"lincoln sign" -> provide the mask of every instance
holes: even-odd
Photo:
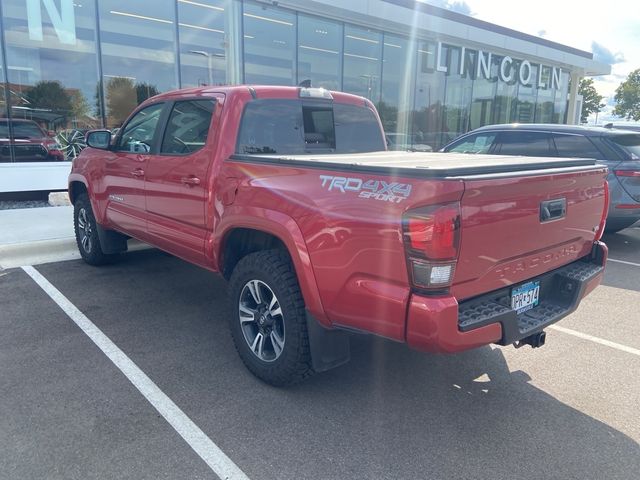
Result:
[[[518,82],[524,86],[535,86],[540,89],[557,89],[561,87],[562,69],[558,67],[554,67],[538,64],[538,70],[536,78],[534,78],[532,64],[529,60],[517,60],[507,55],[502,56],[480,50],[473,50],[477,55],[477,62],[469,62],[466,47],[459,47],[461,51],[459,65],[447,65],[443,53],[443,42],[438,42],[437,47],[436,70],[450,75],[456,73],[462,76],[468,72],[473,74],[477,78],[483,77],[488,80],[493,81],[498,79],[506,83]],[[492,74],[492,63],[497,65],[497,76]],[[470,68],[475,68],[475,72],[469,72]],[[548,78],[544,73],[548,73]]]

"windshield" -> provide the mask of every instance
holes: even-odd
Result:
[[[620,147],[626,152],[630,155],[632,160],[640,160],[640,134],[631,134],[627,135],[612,136],[608,139]]]
[[[12,126],[13,128],[13,134],[14,138],[22,139],[31,138],[41,138],[45,136],[44,132],[38,127],[38,125],[32,122],[14,122]],[[0,122],[0,138],[9,138],[9,128],[7,122]]]

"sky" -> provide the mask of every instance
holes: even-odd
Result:
[[[631,71],[640,68],[640,0],[610,0],[606,2],[567,0],[537,0],[533,2],[497,0],[423,0],[429,3],[470,15],[476,18],[594,53],[594,59],[612,65],[612,74],[607,76],[594,77],[595,86],[599,94],[605,96],[606,107],[598,114],[598,123],[621,120],[612,116],[615,90]],[[593,123],[595,114],[589,120]]]

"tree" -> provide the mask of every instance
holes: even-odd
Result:
[[[144,82],[135,84],[136,91],[136,95],[138,103],[139,104],[147,99],[159,94],[157,87],[151,84]]]
[[[613,112],[616,116],[624,117],[629,120],[640,121],[640,69],[637,69],[630,73],[625,81],[621,83],[616,90],[615,99],[616,105]]]
[[[134,83],[130,78],[124,77],[112,77],[107,81],[105,91],[107,116],[109,117],[107,122],[110,127],[120,126],[137,105],[137,100],[136,89]]]
[[[34,108],[50,110],[55,113],[60,115],[61,123],[65,123],[68,116],[72,114],[73,108],[72,99],[59,81],[40,81],[30,88],[24,96],[30,108]]]
[[[584,78],[580,80],[579,89],[579,93],[583,98],[581,117],[580,119],[581,123],[586,123],[588,118],[591,113],[599,112],[606,105],[602,101],[604,97],[598,94],[594,86],[594,82],[593,78]]]

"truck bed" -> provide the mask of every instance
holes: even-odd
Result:
[[[385,151],[356,154],[317,154],[295,155],[248,155],[234,154],[230,159],[236,161],[256,163],[267,163],[334,170],[394,174],[401,176],[435,178],[460,177],[494,174],[510,174],[527,175],[542,170],[574,168],[579,169],[592,167],[597,164],[595,159],[534,157],[496,155],[479,155],[458,153]]]

